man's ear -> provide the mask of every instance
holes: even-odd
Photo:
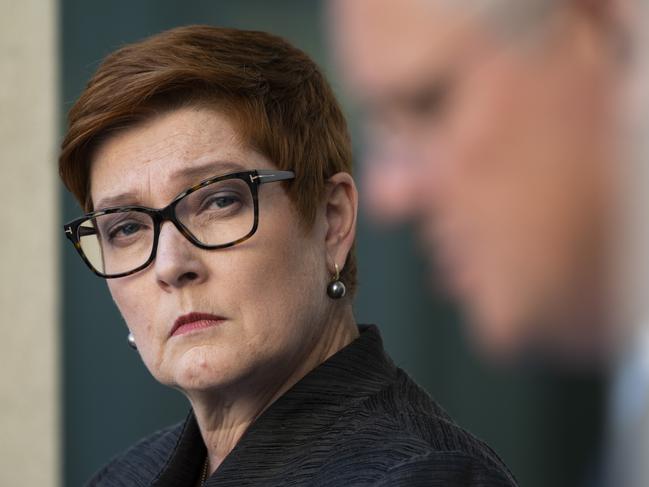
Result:
[[[618,62],[626,62],[633,54],[634,37],[633,33],[634,25],[634,18],[640,15],[635,1],[631,0],[572,0],[572,7],[581,14],[582,18],[586,19],[599,31],[608,47],[614,55]]]
[[[329,270],[333,273],[335,269],[335,263],[342,270],[350,250],[355,240],[358,205],[358,195],[355,183],[351,175],[345,172],[338,172],[328,179],[325,194],[325,213],[327,228],[325,238],[325,243],[328,259]]]

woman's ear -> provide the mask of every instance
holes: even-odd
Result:
[[[348,172],[338,172],[328,179],[325,194],[325,215],[327,227],[325,238],[325,244],[328,257],[334,261],[327,263],[333,273],[335,263],[342,271],[349,252],[353,245],[355,239],[358,204],[358,193],[353,178]]]

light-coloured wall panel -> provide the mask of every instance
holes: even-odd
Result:
[[[59,386],[58,261],[60,240],[56,173],[57,117],[57,8],[55,0],[0,0],[0,141],[0,470],[0,486],[56,486],[60,484],[59,405]]]

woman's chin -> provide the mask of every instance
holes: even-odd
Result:
[[[215,350],[215,346],[204,345],[200,346],[194,346],[187,350],[180,350],[167,360],[165,365],[159,374],[154,374],[155,378],[161,383],[181,390],[187,393],[194,391],[206,391],[220,388],[236,380],[237,371],[233,369],[232,364],[241,363],[224,356],[223,350]]]

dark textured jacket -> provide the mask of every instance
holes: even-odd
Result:
[[[384,351],[378,328],[362,326],[360,337],[312,371],[267,409],[250,427],[233,450],[208,480],[204,486],[386,486],[516,486],[512,475],[493,450],[455,424],[441,408],[400,369],[396,367]],[[190,414],[184,422],[149,436],[115,459],[95,475],[88,485],[95,487],[193,487],[198,481],[207,453],[194,416]]]

